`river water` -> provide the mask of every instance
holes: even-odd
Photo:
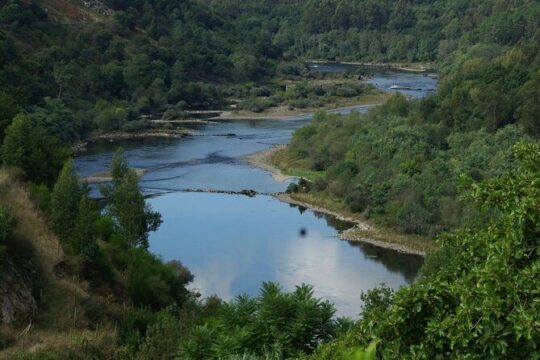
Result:
[[[279,144],[288,144],[294,130],[310,121],[312,115],[284,120],[221,121],[220,123],[202,124],[196,129],[201,135],[179,139],[152,139],[96,143],[91,145],[86,153],[76,158],[75,163],[81,177],[108,170],[114,149],[122,145],[131,166],[148,170],[140,180],[140,186],[147,195],[152,195],[148,200],[154,209],[162,214],[163,224],[150,238],[150,250],[165,260],[180,260],[196,275],[192,287],[205,296],[215,294],[227,300],[244,293],[256,295],[262,281],[278,281],[287,291],[302,283],[313,284],[316,295],[332,301],[336,306],[339,315],[357,317],[361,309],[360,293],[383,283],[396,289],[413,281],[422,262],[421,258],[363,244],[339,240],[337,232],[351,226],[333,218],[281,202],[268,195],[247,196],[191,191],[196,190],[209,190],[240,191],[248,188],[261,193],[284,191],[289,182],[275,182],[270,174],[247,163],[245,156]],[[421,74],[383,72],[372,74],[370,82],[385,90],[389,83],[414,88],[408,96],[423,97],[436,85],[436,80]],[[357,107],[353,111],[368,111],[366,107]]]

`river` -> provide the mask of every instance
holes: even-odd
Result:
[[[177,259],[187,266],[196,275],[192,287],[204,296],[215,294],[226,300],[244,293],[256,295],[262,281],[278,281],[287,291],[302,283],[313,284],[316,295],[334,303],[340,316],[358,317],[361,309],[360,292],[370,289],[382,283],[396,289],[413,281],[422,262],[421,258],[363,244],[339,240],[337,233],[351,225],[330,217],[284,203],[266,194],[285,190],[289,182],[275,182],[270,174],[247,163],[246,156],[278,144],[288,144],[294,130],[310,121],[311,115],[283,120],[222,121],[218,123],[200,124],[197,129],[200,135],[179,139],[151,139],[110,142],[104,141],[91,144],[86,152],[75,159],[76,168],[82,177],[107,170],[115,149],[122,145],[131,166],[147,170],[140,180],[140,185],[153,208],[162,214],[163,224],[150,238],[150,250],[167,261]],[[436,79],[419,74],[385,71],[372,74],[369,81],[382,89],[388,90],[389,84],[403,85],[415,89],[407,91],[411,97],[423,97],[436,85]],[[237,191],[251,189],[263,194],[253,196],[191,192],[195,189]],[[355,107],[354,111],[368,111],[366,107]],[[350,112],[348,108],[339,112]]]

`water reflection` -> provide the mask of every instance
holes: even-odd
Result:
[[[414,280],[423,262],[422,257],[414,255],[400,253],[396,251],[392,251],[366,243],[350,241],[345,241],[352,247],[358,249],[365,259],[369,259],[380,263],[384,265],[388,271],[398,274],[403,275],[406,281],[410,283]]]
[[[256,295],[262,281],[278,281],[288,290],[293,290],[296,285],[306,282],[314,285],[316,295],[335,302],[340,315],[357,316],[360,309],[360,292],[367,290],[383,282],[394,288],[409,283],[420,265],[420,261],[399,260],[400,254],[384,249],[377,250],[339,240],[330,217],[293,207],[267,196],[250,197],[219,194],[195,193],[175,193],[149,199],[154,208],[163,214],[163,223],[161,228],[151,236],[150,250],[162,256],[164,260],[181,259],[195,274],[194,288],[206,296],[217,294],[227,300],[241,293]],[[342,222],[337,226],[344,227],[350,225]]]

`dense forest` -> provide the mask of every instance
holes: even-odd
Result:
[[[450,54],[440,54],[440,73],[442,77],[437,95],[413,102],[398,94],[380,108],[366,115],[355,114],[348,117],[332,116],[320,114],[313,124],[297,132],[285,159],[281,159],[281,165],[286,168],[301,168],[315,171],[315,181],[311,187],[312,192],[320,192],[324,195],[341,199],[348,208],[408,233],[428,235],[433,237],[443,231],[455,228],[471,220],[477,220],[473,209],[467,208],[468,203],[457,196],[460,183],[470,180],[478,181],[498,175],[515,166],[511,147],[520,139],[536,139],[539,134],[538,107],[537,100],[540,95],[540,59],[538,55],[540,7],[526,3],[512,8],[511,14],[522,19],[519,31],[497,25],[501,16],[507,16],[509,9],[494,5],[487,17],[479,17],[477,30],[465,33],[458,41],[459,47]],[[481,31],[496,28],[498,32],[507,29],[509,34],[488,37]]]
[[[17,297],[13,312],[27,313],[22,318],[6,319],[7,307],[2,306],[2,320],[12,324],[0,327],[0,357],[23,359],[374,359],[462,359],[535,359],[540,357],[539,240],[540,107],[540,4],[532,0],[463,1],[443,0],[324,0],[320,1],[220,0],[107,0],[103,1],[7,0],[0,5],[0,151],[0,252],[3,281],[16,281]],[[441,85],[435,95],[416,102],[398,94],[366,115],[317,115],[312,124],[297,131],[290,146],[278,159],[282,168],[308,170],[313,177],[290,191],[309,192],[338,201],[352,211],[404,232],[437,238],[438,249],[428,255],[417,282],[396,292],[382,286],[362,295],[361,320],[336,318],[333,304],[315,297],[312,287],[304,284],[287,293],[276,283],[263,283],[258,297],[241,296],[227,303],[214,296],[204,299],[186,287],[195,276],[179,261],[165,263],[148,250],[148,235],[159,228],[162,217],[144,201],[135,171],[130,168],[120,148],[111,164],[112,183],[101,187],[102,202],[94,200],[74,170],[70,145],[94,131],[133,130],[150,127],[144,116],[157,113],[175,117],[190,109],[226,108],[235,97],[261,97],[268,103],[277,102],[275,96],[290,96],[290,100],[317,101],[312,97],[284,92],[273,81],[278,77],[305,77],[305,59],[344,60],[363,62],[436,62]],[[318,92],[305,82],[291,89],[307,94]],[[355,93],[373,91],[358,84]]]

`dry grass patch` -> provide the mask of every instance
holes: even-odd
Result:
[[[58,238],[50,229],[45,217],[32,201],[28,190],[24,184],[20,181],[20,174],[17,170],[7,169],[2,169],[0,172],[0,204],[17,220],[15,235],[29,240],[33,246],[38,263],[45,273],[46,277],[51,279],[53,273],[54,267],[64,259],[64,254],[62,247]]]

